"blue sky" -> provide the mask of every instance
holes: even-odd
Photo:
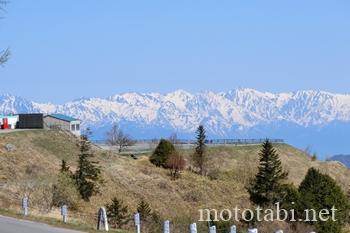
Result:
[[[7,5],[4,19],[0,20],[0,48],[10,47],[12,52],[11,60],[0,71],[1,86],[0,91],[18,95],[38,101],[49,101],[58,103],[84,96],[96,96],[105,97],[116,93],[132,91],[143,92],[167,92],[180,88],[190,91],[210,90],[215,91],[224,91],[240,87],[247,87],[276,92],[303,89],[312,89],[348,93],[350,85],[350,1],[344,0],[325,1],[319,0],[254,1],[240,0],[221,1],[191,0],[162,1],[104,0],[100,1],[78,0],[73,1],[21,0],[13,0]]]

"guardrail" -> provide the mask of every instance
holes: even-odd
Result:
[[[244,144],[262,144],[267,139],[209,139],[204,142],[207,144],[213,144],[222,145],[231,144],[235,145]],[[161,139],[141,139],[133,141],[137,144],[158,144],[160,140]],[[192,144],[196,144],[196,140],[190,139],[178,139],[172,143],[177,144],[187,144],[191,145]],[[285,140],[281,139],[269,139],[270,142],[276,144],[283,144]],[[105,140],[91,140],[93,143],[98,144],[107,144]]]
[[[104,207],[99,208],[95,213],[91,214],[85,213],[81,215],[73,212],[69,212],[67,206],[63,205],[60,209],[61,218],[63,223],[68,224],[72,219],[80,218],[83,216],[88,216],[91,222],[89,223],[92,225],[97,225],[97,230],[102,231],[110,231],[109,222],[109,215]],[[181,232],[184,232],[184,229],[187,229],[186,232],[193,233],[203,232],[216,233],[235,233],[240,232],[255,233],[259,233],[258,228],[250,228],[238,231],[238,227],[235,225],[228,226],[223,228],[219,228],[214,225],[210,224],[205,231],[202,226],[200,230],[197,227],[197,223],[193,223],[186,225],[182,225]],[[173,232],[175,233],[180,232],[177,224],[169,220],[165,220],[165,221],[157,223],[159,226],[159,230],[163,233],[169,233]],[[131,216],[130,220],[133,220],[134,224],[134,233],[141,233],[142,228],[141,225],[143,221],[141,221],[141,216],[139,213],[135,213],[133,217]],[[22,204],[20,207],[21,213],[25,216],[30,215],[32,210],[36,209],[28,206],[28,198],[24,197],[22,200]],[[283,233],[284,231],[282,229],[278,229],[270,233]],[[316,233],[312,231],[311,233]]]

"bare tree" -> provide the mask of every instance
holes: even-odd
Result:
[[[176,133],[172,133],[174,134],[171,134],[168,140],[173,144],[175,145],[180,143],[180,139],[179,141],[178,137]]]
[[[180,174],[181,171],[184,170],[185,166],[186,166],[186,162],[182,155],[174,151],[170,156],[168,160],[167,161],[167,166],[170,170],[170,175],[174,180],[178,178],[179,178]]]
[[[307,155],[311,157],[312,153],[312,146],[311,145],[307,145],[305,149],[304,150],[304,151]]]
[[[10,52],[9,49],[6,49],[0,52],[0,65],[2,65],[7,62],[10,56]]]
[[[114,124],[111,129],[111,130],[107,132],[106,137],[107,135],[107,144],[113,147],[115,146],[118,147],[119,154],[123,149],[129,146],[131,146],[135,144],[134,140],[132,140],[130,136],[123,131],[117,124]]]
[[[10,55],[10,51],[7,47],[7,49],[0,51],[0,65],[2,65],[9,59]],[[4,12],[5,11],[3,7],[2,6],[6,5],[7,1],[1,0],[0,1],[0,11]]]

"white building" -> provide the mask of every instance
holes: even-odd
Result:
[[[0,123],[1,129],[15,129],[18,121],[18,115],[0,115]]]

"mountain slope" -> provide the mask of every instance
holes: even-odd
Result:
[[[21,97],[14,96],[9,94],[0,94],[0,114],[22,113],[39,111],[40,110],[35,107],[34,108],[34,103]]]
[[[350,126],[350,95],[340,94],[318,91],[301,91],[290,93],[281,93],[277,94],[266,92],[261,92],[251,89],[237,89],[227,92],[214,93],[210,92],[202,92],[194,94],[181,90],[166,94],[152,93],[129,93],[119,94],[106,98],[84,98],[71,101],[61,105],[37,103],[9,95],[0,95],[0,113],[23,112],[39,112],[50,113],[57,112],[73,116],[82,120],[85,126],[93,128],[97,138],[103,137],[105,131],[113,123],[117,122],[125,128],[135,137],[141,138],[164,137],[175,131],[182,137],[191,137],[196,128],[200,124],[204,124],[210,137],[218,138],[231,137],[282,137],[297,146],[306,147],[301,141],[294,139],[302,136],[313,139],[318,132],[323,132],[324,128],[331,127],[338,129]],[[339,145],[335,145],[333,150],[320,148],[321,152],[334,154],[347,152],[336,150],[336,146],[342,146],[341,141]],[[292,129],[301,129],[302,133],[298,134]],[[322,145],[326,139],[322,138]],[[315,147],[320,147],[316,142]],[[276,131],[270,132],[270,128]]]

